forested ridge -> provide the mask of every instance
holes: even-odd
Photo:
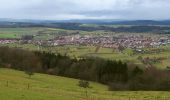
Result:
[[[134,24],[121,24],[123,23],[117,24],[94,24],[98,26],[97,27],[91,26],[93,24],[89,24],[85,26],[84,27],[82,23],[68,22],[43,22],[39,23],[27,22],[0,22],[0,27],[3,28],[21,28],[38,27],[55,28],[63,29],[68,30],[72,30],[89,31],[99,31],[101,30],[113,32],[125,32],[130,33],[128,32],[141,33],[156,33],[165,34],[169,34],[170,27],[169,27],[169,23],[167,23],[168,25],[164,24],[162,25],[149,23],[147,24],[142,24],[144,23],[148,23],[144,21],[144,22],[137,24],[135,24],[139,22],[134,22]],[[113,25],[117,25],[120,27],[113,27]],[[125,23],[129,23],[131,22],[127,22]],[[129,26],[126,26],[127,25]]]

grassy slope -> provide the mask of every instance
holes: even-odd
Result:
[[[30,80],[27,75],[24,74],[24,72],[8,69],[0,68],[0,100],[86,100],[85,96],[84,91],[83,89],[78,87],[77,84],[78,84],[78,80],[74,79],[48,75],[40,74],[35,74]],[[118,91],[114,92],[107,91],[107,86],[96,83],[90,83],[92,88],[88,90],[89,97],[88,100],[129,100],[129,96],[132,100],[169,100],[170,98],[170,92],[158,92],[150,91],[146,92],[142,91],[136,92],[137,91],[130,92],[126,91],[122,92]],[[30,85],[30,89],[27,88],[28,82]],[[7,84],[7,80],[8,82],[8,87]]]

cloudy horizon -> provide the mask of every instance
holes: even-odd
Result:
[[[166,19],[170,19],[170,13],[167,12],[170,8],[170,0],[50,0],[29,0],[25,1],[21,0],[0,0],[0,18],[5,18],[26,19],[36,19],[57,20],[78,19],[124,19],[129,20],[144,19],[151,20],[149,19],[159,20]]]

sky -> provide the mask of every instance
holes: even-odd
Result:
[[[57,20],[78,19],[117,19],[136,20],[155,19],[157,20],[170,19],[170,0],[0,0],[0,18],[5,18],[26,19],[36,19]]]

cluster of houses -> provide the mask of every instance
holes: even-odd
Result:
[[[0,39],[0,44],[17,43],[26,43],[40,45],[45,46],[43,45],[50,46],[68,45],[77,45],[94,46],[98,46],[108,48],[117,48],[121,47],[126,48],[139,48],[154,47],[158,47],[162,45],[165,45],[170,44],[170,37],[149,37],[141,35],[129,35],[111,36],[95,36],[87,35],[83,36],[77,35],[72,35],[70,36],[59,36],[53,39],[49,40],[43,40],[25,39]]]
[[[18,41],[18,39],[0,39],[0,44],[6,44],[17,43]]]
[[[168,37],[160,37],[154,38],[150,37],[146,37],[142,35],[133,35],[127,36],[123,35],[115,37],[116,36],[92,36],[88,35],[84,36],[76,35],[74,36],[66,36],[56,37],[55,39],[51,40],[48,41],[48,44],[52,46],[65,45],[80,45],[93,46],[97,46],[109,48],[117,48],[121,46],[125,48],[137,48],[154,47],[158,47],[162,45],[165,45],[170,44],[170,38]]]

